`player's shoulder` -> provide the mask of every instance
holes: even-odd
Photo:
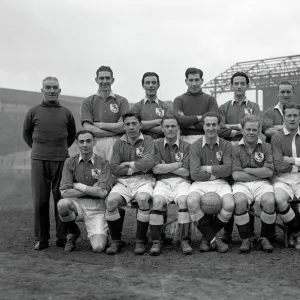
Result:
[[[157,145],[163,145],[164,141],[164,138],[159,138],[155,140],[154,139],[154,143]]]
[[[105,158],[96,154],[94,154],[94,158],[97,163],[97,164],[104,165],[109,165],[109,161]]]
[[[185,149],[190,147],[190,143],[187,142],[180,139],[179,141],[179,145],[184,149]]]
[[[194,149],[200,149],[202,148],[203,138],[202,136],[201,138],[197,140],[191,144],[190,145],[190,149],[196,150]]]
[[[86,104],[90,103],[89,104],[94,102],[97,98],[98,98],[100,97],[95,94],[93,94],[83,99],[82,104]]]
[[[143,134],[144,141],[146,142],[150,142],[154,143],[154,139],[150,136],[149,135]]]
[[[219,138],[219,143],[221,148],[232,148],[232,146],[231,142],[226,140],[222,138]]]
[[[232,100],[230,100],[224,103],[219,106],[219,109],[223,109],[228,107],[232,102]]]
[[[271,149],[271,145],[268,143],[264,141],[262,141],[261,146],[263,151],[270,151]]]
[[[125,97],[118,94],[116,94],[114,93],[116,99],[118,103],[124,102],[128,103],[128,101]]]
[[[65,161],[65,166],[73,168],[71,167],[73,167],[79,162],[79,158],[80,154],[79,152],[78,154],[76,154],[67,158]]]
[[[272,136],[271,141],[271,142],[274,141],[276,142],[281,141],[283,140],[284,134],[283,130],[281,130],[279,131]]]

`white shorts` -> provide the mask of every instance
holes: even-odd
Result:
[[[294,197],[299,198],[300,196],[300,173],[287,173],[285,174],[281,174],[280,176],[276,176],[273,181],[273,185],[274,189],[280,188],[283,189],[290,197],[292,201]]]
[[[127,178],[118,178],[116,184],[112,189],[110,193],[117,193],[124,197],[124,198],[128,204],[134,199],[138,193],[147,193],[151,196],[152,196],[154,185],[155,187],[155,178],[150,175],[140,175],[134,176],[134,175]]]
[[[182,136],[181,134],[180,138],[181,140],[189,143],[190,144],[191,144],[197,141],[198,140],[204,136],[202,135],[194,135]]]
[[[107,236],[108,232],[108,226],[105,217],[105,206],[104,199],[99,200],[93,199],[87,199],[73,198],[71,199],[76,207],[78,215],[76,218],[76,221],[83,222],[85,223],[88,235],[89,238],[96,234],[101,234]]]
[[[233,195],[237,193],[242,193],[246,195],[247,196],[249,205],[251,205],[254,201],[259,204],[260,204],[261,198],[263,194],[268,193],[274,193],[274,190],[272,184],[267,180],[256,180],[258,181],[248,182],[235,182],[232,187],[233,193]]]
[[[113,148],[115,143],[119,138],[120,140],[120,136],[114,136],[112,137],[108,137],[98,138],[96,139],[96,143],[93,150],[95,154],[100,156],[110,161],[113,154]]]
[[[197,192],[202,196],[206,193],[210,192],[214,192],[218,194],[221,198],[222,197],[227,194],[231,194],[232,196],[232,191],[231,187],[226,180],[222,179],[215,179],[217,180],[207,181],[201,181],[193,182],[189,190],[189,194],[193,192]]]
[[[180,177],[177,177],[173,178],[164,179],[157,181],[153,192],[153,198],[156,196],[163,196],[166,200],[167,204],[173,202],[177,203],[177,199],[181,196],[187,196],[191,185],[186,179]]]

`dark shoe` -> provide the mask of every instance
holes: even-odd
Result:
[[[218,238],[215,238],[215,241],[212,243],[211,243],[213,247],[215,245],[216,248],[219,253],[225,253],[227,252],[229,247],[228,246],[228,245],[223,242],[222,239]]]
[[[67,253],[68,253],[74,250],[76,241],[79,238],[80,234],[80,230],[78,226],[77,229],[75,233],[68,233],[67,238],[66,245],[65,243],[64,252]]]
[[[137,241],[135,246],[134,253],[138,255],[141,255],[145,253],[146,252],[146,248],[144,242],[142,241]]]
[[[260,240],[262,250],[265,252],[269,253],[273,252],[274,247],[271,244],[267,238],[263,237]]]
[[[183,254],[185,255],[189,255],[193,253],[193,250],[189,244],[189,241],[187,240],[183,240],[185,241],[181,241],[181,249]]]
[[[160,255],[161,251],[161,242],[157,240],[153,241],[153,243],[149,253],[151,254],[149,255],[156,256]]]
[[[200,248],[200,252],[209,252],[210,250],[210,246],[208,242],[205,238],[202,238],[200,243],[200,247],[198,248]]]
[[[66,239],[57,239],[56,242],[56,246],[59,247],[63,247],[61,248],[65,247],[66,241]]]
[[[110,246],[106,249],[106,253],[109,255],[114,255],[118,253],[120,251],[123,244],[119,241],[113,241]]]
[[[232,236],[228,231],[224,231],[222,238],[221,238],[224,243],[230,243],[232,240]]]
[[[34,247],[34,250],[39,251],[43,250],[49,247],[49,245],[48,241],[40,241],[36,243]]]
[[[239,252],[242,253],[248,253],[250,252],[252,247],[252,243],[250,238],[247,238],[242,240],[242,244],[240,248],[239,247]]]

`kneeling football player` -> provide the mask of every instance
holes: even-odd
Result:
[[[149,216],[150,212],[149,201],[152,195],[155,183],[155,179],[152,175],[152,169],[155,157],[154,152],[154,142],[152,138],[141,133],[142,124],[140,115],[133,112],[128,112],[122,115],[126,133],[115,143],[113,150],[113,155],[111,161],[111,167],[113,175],[117,176],[117,183],[112,189],[107,199],[107,204],[106,217],[111,236],[112,242],[106,253],[112,255],[116,254],[122,246],[121,237],[123,222],[119,212],[118,207],[128,204],[134,199],[138,202],[137,224],[135,254],[144,254],[146,250],[144,243],[145,241],[149,223]]]
[[[89,239],[94,252],[101,252],[105,250],[107,242],[108,227],[105,218],[105,198],[109,192],[111,187],[111,172],[109,162],[105,159],[93,153],[93,147],[95,144],[95,138],[93,132],[86,130],[80,130],[76,136],[76,142],[79,149],[80,153],[73,157],[67,159],[64,164],[60,189],[63,198],[58,203],[58,211],[60,218],[64,223],[68,233],[64,251],[69,252],[74,250],[76,240],[80,235],[80,231],[78,226],[75,221],[84,221],[87,229]]]
[[[163,207],[168,204],[174,201],[178,206],[178,221],[179,237],[183,254],[191,254],[193,251],[188,242],[189,234],[189,230],[191,223],[187,207],[187,197],[190,185],[189,178],[189,143],[183,141],[178,138],[179,126],[176,116],[165,116],[162,121],[162,130],[166,138],[155,140],[155,165],[152,172],[156,175],[156,185],[153,192],[153,207],[150,213],[150,228],[153,245],[150,251],[150,255],[159,255],[161,251],[161,236],[163,224]]]
[[[275,201],[273,187],[269,180],[273,175],[273,171],[274,167],[271,147],[268,143],[262,142],[258,136],[259,134],[260,122],[259,118],[253,115],[246,115],[241,123],[242,127],[242,133],[243,137],[239,143],[233,147],[232,155],[233,161],[232,169],[233,173],[232,176],[236,183],[232,186],[235,203],[235,210],[234,219],[238,229],[240,237],[242,238],[242,244],[239,250],[242,253],[250,252],[252,246],[248,212],[249,206],[255,202],[259,203],[262,209],[261,218],[261,228],[260,241],[262,250],[266,252],[273,252],[273,247],[269,241],[275,230],[276,213],[275,212]]]
[[[234,201],[231,188],[226,179],[231,173],[232,160],[231,155],[232,147],[231,143],[223,139],[219,138],[217,133],[219,129],[220,117],[218,113],[214,112],[209,112],[203,115],[203,127],[205,135],[190,146],[190,169],[191,177],[194,181],[189,190],[187,203],[191,219],[203,236],[200,246],[200,251],[206,252],[213,248],[217,248],[217,252],[228,252],[228,247],[221,239],[216,238],[216,234],[221,230],[231,217],[234,209]],[[222,199],[222,210],[216,215],[212,216],[205,215],[200,206],[201,197],[207,192],[213,192],[218,194]]]

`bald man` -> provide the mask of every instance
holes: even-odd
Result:
[[[23,137],[28,146],[32,148],[31,157],[31,172],[32,192],[34,207],[34,234],[37,242],[33,250],[42,250],[48,247],[50,223],[49,218],[49,207],[50,191],[52,190],[55,211],[57,246],[64,247],[66,238],[63,224],[58,217],[57,204],[61,197],[59,188],[64,162],[68,156],[68,148],[73,144],[76,134],[76,127],[74,118],[70,110],[60,105],[58,98],[61,91],[57,77],[46,77],[43,81],[43,87],[41,90],[43,97],[42,103],[31,108],[26,115],[23,128]]]

